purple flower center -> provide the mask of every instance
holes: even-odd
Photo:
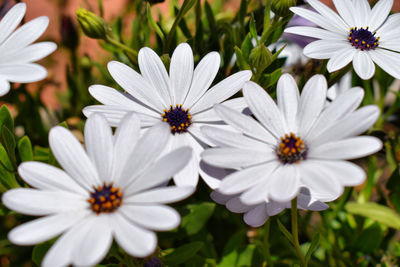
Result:
[[[91,209],[97,214],[104,213],[109,213],[113,212],[122,205],[122,197],[123,195],[119,188],[113,186],[113,183],[107,184],[105,182],[103,186],[93,187],[94,191],[90,193],[90,197],[87,201],[91,204]]]
[[[281,141],[279,145],[276,150],[277,155],[280,161],[284,164],[289,164],[298,163],[306,158],[307,152],[307,148],[304,142],[301,138],[296,136],[293,132],[289,134],[284,135],[286,136],[280,138]]]
[[[363,28],[364,27],[359,28],[355,27],[350,29],[350,33],[348,39],[349,41],[355,48],[360,49],[363,51],[365,50],[367,51],[372,49],[372,50],[379,46],[379,37],[375,37],[376,32],[373,33],[369,31],[369,27]]]
[[[188,127],[191,125],[191,114],[189,113],[189,109],[184,109],[183,110],[182,105],[177,105],[174,107],[171,105],[169,110],[164,110],[164,114],[162,114],[163,121],[169,123],[171,130],[171,134],[186,132]]]

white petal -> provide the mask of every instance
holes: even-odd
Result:
[[[241,201],[242,202],[246,205],[251,205],[251,206],[266,202],[268,198],[269,193],[270,181],[269,177],[264,177],[264,179],[258,183],[254,185],[243,193],[239,197]]]
[[[132,256],[137,257],[146,257],[153,253],[156,248],[157,244],[157,239],[156,235],[152,232],[135,225],[128,221],[125,217],[118,213],[113,216],[114,224],[113,222],[114,228],[113,230],[115,238],[117,242],[123,249],[126,252]]]
[[[218,115],[228,124],[242,132],[247,135],[263,142],[275,145],[276,139],[264,128],[256,121],[251,117],[229,108],[222,105],[215,105],[214,108]]]
[[[226,202],[226,208],[232,212],[237,213],[243,213],[248,211],[254,208],[254,206],[244,204],[239,197],[234,197],[232,198]]]
[[[265,91],[265,90],[255,83],[253,82],[248,82],[244,84],[243,92],[244,96],[247,103],[250,109],[255,116],[269,132],[277,138],[277,139],[284,135],[287,131],[287,126],[285,122],[281,112],[274,101]]]
[[[227,99],[239,91],[243,86],[246,81],[249,81],[252,75],[251,71],[241,71],[234,74],[226,78],[211,88],[191,107],[189,107],[192,114],[205,110]]]
[[[336,28],[341,29],[343,33],[347,32],[349,30],[348,26],[339,15],[330,8],[324,4],[317,0],[308,0],[307,3],[309,4],[325,18],[330,21],[330,22],[335,24]]]
[[[353,11],[354,9],[353,1],[343,0],[333,0],[333,2],[339,14],[350,27],[355,26],[356,24]]]
[[[171,177],[183,169],[187,164],[192,154],[192,150],[187,147],[182,147],[172,151],[161,158],[146,170],[143,174],[138,177],[126,188],[126,192],[128,196],[133,194],[159,185],[163,183],[168,181]]]
[[[145,48],[140,49],[138,56],[139,66],[142,76],[151,84],[152,84],[161,100],[162,104],[163,102],[166,107],[170,103],[172,99],[170,94],[171,90],[169,85],[170,81],[168,74],[163,63],[158,55],[151,49],[147,47],[143,47]]]
[[[191,156],[187,156],[189,160],[187,164],[178,172],[173,177],[174,181],[177,186],[191,186],[195,187],[197,185],[199,176],[199,165],[200,159],[196,153],[192,153]],[[172,148],[178,148],[182,146],[187,146],[192,147],[195,145],[194,142],[199,142],[190,137],[190,134],[181,134],[179,135],[175,135],[172,139],[173,144]]]
[[[76,212],[77,211],[71,212],[59,213],[40,218],[23,224],[14,228],[9,232],[8,237],[11,242],[15,244],[25,246],[30,245],[34,245],[46,241],[55,237],[67,230],[74,225],[83,219],[87,215],[92,211],[89,210],[83,210]]]
[[[307,156],[310,158],[321,159],[342,159],[346,160],[360,158],[374,153],[382,149],[382,142],[378,138],[367,136],[361,136],[332,142],[323,144],[317,147],[310,148]]]
[[[353,1],[354,6],[354,10],[352,11],[356,14],[355,16],[357,24],[353,26],[361,27],[365,27],[369,25],[369,19],[371,16],[371,9],[369,4],[367,0],[360,0],[356,1]]]
[[[356,186],[361,184],[365,181],[366,175],[363,169],[359,166],[351,162],[346,161],[330,160],[329,161],[323,160],[312,160],[322,168],[324,168],[327,172],[332,173],[332,177],[333,177],[339,181],[341,185],[346,186]]]
[[[264,152],[246,149],[230,148],[222,147],[224,148],[218,148],[208,149],[203,152],[201,156],[204,161],[209,164],[217,167],[226,168],[239,169],[266,162],[276,159],[276,153],[272,149]]]
[[[360,104],[364,96],[364,92],[362,88],[357,87],[347,90],[341,94],[327,107],[323,111],[314,124],[312,129],[309,131],[309,135],[304,139],[311,140],[318,136],[321,132],[334,124],[336,120],[340,119],[353,112]]]
[[[0,64],[5,64],[8,62],[14,63],[12,64],[33,62],[42,59],[56,50],[57,46],[54,42],[41,42],[34,44],[30,45],[21,49],[15,50],[5,54],[0,60]]]
[[[263,225],[268,219],[269,217],[266,211],[266,207],[265,204],[260,204],[253,209],[245,213],[243,218],[246,223],[247,224],[253,227],[259,227]]]
[[[280,78],[277,85],[277,100],[278,106],[281,112],[285,118],[288,126],[289,131],[297,131],[296,116],[298,111],[299,99],[300,99],[299,92],[297,85],[294,79],[291,75],[287,74],[283,74]]]
[[[19,49],[27,46],[32,43],[41,36],[46,29],[49,23],[49,18],[44,16],[33,19],[20,27],[14,32],[10,35],[8,39],[4,41],[4,42],[0,47],[0,53],[4,53],[7,51],[11,51]]]
[[[309,44],[304,48],[303,53],[308,57],[318,59],[327,59],[332,57],[338,49],[346,48],[351,47],[347,41],[319,40],[318,40]]]
[[[93,185],[96,186],[101,184],[97,170],[89,158],[82,146],[73,134],[65,128],[60,126],[56,126],[51,129],[49,135],[49,141],[50,147],[56,159],[68,174],[79,184],[85,188],[90,190]]]
[[[1,73],[0,75],[0,96],[2,96],[8,93],[10,89],[10,85],[8,81],[4,78],[1,77]]]
[[[283,211],[286,207],[286,205],[284,205],[289,203],[284,203],[273,201],[271,201],[266,204],[267,214],[270,216],[274,216],[278,214]]]
[[[268,196],[273,200],[280,202],[284,202],[292,200],[298,193],[300,189],[300,183],[299,174],[294,166],[286,165],[277,169],[269,178],[269,183]]]
[[[234,197],[236,196],[229,195],[225,195],[221,193],[217,190],[215,190],[210,194],[210,198],[214,201],[219,204],[225,205],[227,202],[228,201]]]
[[[368,52],[362,51],[357,51],[354,56],[353,62],[353,66],[355,71],[358,75],[361,78],[365,80],[371,79],[375,72],[375,66]]]
[[[77,266],[92,266],[98,264],[106,255],[112,244],[113,239],[111,222],[109,220],[109,216],[105,215],[101,215],[94,218],[91,223],[87,223],[83,226],[81,231],[84,231],[84,235],[80,239],[82,240],[76,240],[75,246],[73,250],[73,264]]]
[[[369,17],[371,31],[375,31],[377,29],[383,24],[390,12],[392,8],[393,4],[393,0],[379,0],[374,6],[372,10],[370,18]]]
[[[123,107],[119,106],[115,106],[95,105],[91,105],[93,106],[88,106],[83,109],[83,114],[87,117],[94,113],[98,113],[103,115],[107,120],[110,125],[111,126],[115,127],[119,125],[123,117],[130,111]]]
[[[5,14],[5,16],[1,19],[0,26],[0,45],[3,43],[16,28],[19,24],[24,16],[26,11],[26,4],[24,3],[19,3],[15,5]]]
[[[327,87],[327,81],[323,75],[315,75],[308,80],[304,87],[300,98],[299,109],[297,116],[297,119],[299,123],[299,132],[300,136],[306,136],[308,132],[313,125],[320,114],[324,106],[326,101]]]
[[[193,104],[197,102],[200,97],[204,94],[211,84],[215,77],[218,71],[220,64],[220,55],[216,52],[210,52],[199,62],[194,71],[192,83],[183,105],[189,107],[193,106]]]
[[[291,7],[290,10],[294,13],[301,17],[302,17],[327,30],[338,33],[346,33],[345,29],[344,29],[343,25],[338,24],[336,20],[332,20],[330,14],[328,19],[324,16],[317,13],[304,8],[296,7]]]
[[[194,65],[193,58],[193,53],[191,48],[187,43],[182,43],[175,49],[171,58],[170,67],[170,87],[172,91],[173,100],[173,104],[183,104],[184,101],[187,95],[192,82]]]
[[[252,167],[247,168],[239,171],[237,171],[232,174],[227,176],[221,183],[218,189],[222,194],[230,194],[228,195],[236,194],[242,192],[251,187],[258,184],[262,180],[267,178],[275,169],[278,165],[278,161],[273,161],[268,163]]]
[[[310,190],[310,194],[315,198],[321,201],[331,201],[337,199],[343,192],[343,187],[333,174],[335,173],[326,172],[326,169],[318,165],[318,162],[314,162],[313,160],[309,160],[303,162],[298,166],[301,177],[301,182],[306,188]]]
[[[88,207],[88,203],[86,203],[86,199],[71,193],[58,191],[48,191],[25,188],[19,188],[10,190],[3,194],[2,199],[3,204],[14,211],[28,215],[39,216],[68,211],[78,211]]]
[[[128,66],[122,63],[115,61],[110,61],[107,66],[110,73],[114,80],[125,90],[136,99],[153,108],[153,109],[161,111],[169,105],[166,105],[157,92],[157,90],[144,78],[134,70]]]
[[[77,193],[84,196],[87,196],[87,191],[73,180],[67,173],[60,169],[45,163],[39,162],[24,162],[19,165],[18,170],[19,175],[23,178],[25,182],[36,188],[44,190],[55,190],[68,191],[72,193]]]
[[[27,83],[39,81],[47,77],[47,70],[43,67],[37,64],[33,63],[28,63],[26,64],[0,65],[0,76],[6,77],[7,80],[12,82]]]
[[[231,147],[264,151],[270,149],[272,147],[264,143],[248,137],[240,133],[235,132],[217,128],[209,126],[204,126],[200,128],[204,135],[205,135],[214,142],[216,146],[225,147]]]
[[[379,45],[379,47],[398,52],[400,52],[400,43],[399,39],[391,39],[393,40],[384,41],[380,40]]]
[[[319,28],[302,26],[294,26],[296,27],[292,27],[285,29],[284,33],[288,33],[295,34],[320,39],[327,40],[343,40],[344,38],[343,34],[339,34],[335,32],[330,31]]]
[[[102,85],[91,85],[89,89],[90,94],[98,101],[105,105],[116,106],[137,112],[143,113],[147,115],[156,117],[160,118],[160,112],[152,109],[146,106],[142,103],[135,99],[130,95],[126,93],[123,93],[112,88]]]
[[[377,34],[375,35],[380,37],[380,43],[382,44],[386,42],[387,41],[393,40],[393,38],[398,38],[400,37],[400,33],[398,32],[398,28],[400,24],[400,13],[395,13],[397,14],[390,15],[384,23],[378,30],[377,28]]]
[[[399,53],[394,52],[381,49],[374,49],[376,50],[371,50],[370,49],[369,54],[374,62],[378,65],[384,70],[391,75],[397,79],[400,79],[400,57]]]
[[[84,130],[85,144],[88,155],[91,160],[96,168],[98,172],[100,180],[108,183],[111,182],[112,177],[113,165],[113,142],[112,131],[106,120],[102,115],[98,114],[93,114],[87,119]]]
[[[380,111],[378,107],[373,105],[365,106],[347,116],[342,119],[338,120],[331,126],[323,131],[314,139],[309,141],[310,146],[314,147],[331,141],[338,140],[349,137],[361,134],[368,130],[376,121],[379,117]]]
[[[127,114],[121,121],[121,122],[117,128],[114,137],[114,162],[113,166],[114,166],[112,177],[117,184],[119,182],[119,178],[128,159],[135,147],[139,139],[140,135],[140,121],[138,117],[135,113],[127,113]]]
[[[174,186],[169,186],[165,188],[158,188],[142,192],[131,196],[124,199],[124,203],[134,204],[147,203],[155,203],[164,204],[176,202],[186,198],[192,194],[195,190],[195,188],[190,186],[180,186],[182,187]]]
[[[357,50],[354,48],[349,46],[344,48],[343,48],[336,52],[332,56],[328,62],[327,66],[327,70],[330,72],[334,72],[344,67],[348,64],[353,60],[355,54],[357,54]]]
[[[162,205],[151,205],[125,205],[120,208],[121,213],[132,222],[146,229],[152,230],[163,231],[167,231],[176,228],[180,223],[180,217],[179,213],[172,208],[168,206]]]
[[[171,134],[167,123],[160,123],[148,129],[144,135],[140,138],[137,144],[126,163],[120,176],[118,182],[119,186],[123,187],[130,183],[144,172],[156,161],[159,156],[164,150],[166,144],[167,144]]]

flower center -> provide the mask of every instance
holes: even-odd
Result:
[[[122,205],[122,197],[123,195],[119,187],[113,187],[113,183],[107,184],[105,182],[103,186],[98,186],[97,188],[93,186],[94,192],[90,192],[90,197],[87,201],[91,204],[91,208],[96,214],[105,213],[109,213],[113,212]]]
[[[301,138],[292,133],[288,134],[284,135],[286,136],[280,138],[281,142],[279,145],[276,150],[277,155],[280,161],[284,164],[289,164],[298,163],[306,158],[307,150],[307,148],[305,144]]]
[[[187,128],[191,125],[191,114],[189,113],[189,109],[184,109],[183,110],[182,105],[176,105],[176,108],[171,105],[169,110],[164,110],[164,114],[162,114],[163,121],[169,123],[171,130],[171,134],[186,132]]]
[[[349,41],[355,48],[360,49],[363,51],[366,50],[372,50],[379,46],[379,37],[375,37],[376,32],[373,33],[369,31],[369,27],[363,28],[364,27],[359,28],[359,30],[356,26],[355,28],[351,28],[350,31],[348,39]]]

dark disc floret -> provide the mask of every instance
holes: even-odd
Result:
[[[379,46],[379,40],[380,38],[375,36],[377,32],[373,32],[369,31],[369,27],[363,28],[364,27],[359,28],[355,27],[356,28],[351,28],[350,31],[348,39],[352,46],[363,51],[366,50],[366,51],[375,49],[375,48]]]
[[[113,212],[119,208],[122,204],[122,199],[123,195],[119,187],[114,187],[113,183],[108,184],[104,183],[103,186],[93,187],[94,191],[90,193],[90,197],[87,201],[91,204],[91,209],[97,214],[104,213],[109,213]]]
[[[276,150],[277,155],[280,161],[284,164],[289,164],[298,163],[306,158],[307,152],[307,148],[304,142],[301,138],[296,136],[293,132],[289,134],[284,135],[286,136],[280,138],[281,141]]]
[[[182,105],[177,105],[174,107],[171,105],[169,110],[164,110],[164,114],[162,114],[163,121],[169,123],[171,129],[171,133],[173,134],[186,132],[188,127],[191,125],[191,114],[189,113],[189,109],[184,109],[183,110]]]

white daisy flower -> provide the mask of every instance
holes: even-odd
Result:
[[[34,245],[61,235],[43,259],[42,266],[52,267],[73,265],[78,266],[92,266],[100,262],[107,253],[112,243],[114,237],[119,245],[129,254],[136,257],[145,257],[153,253],[157,245],[157,238],[153,230],[165,231],[177,227],[181,221],[177,211],[163,204],[174,202],[187,197],[194,191],[194,187],[156,187],[166,182],[179,170],[187,164],[192,149],[185,147],[175,150],[160,158],[158,158],[169,138],[166,125],[159,123],[140,138],[140,122],[136,115],[130,113],[122,119],[114,135],[103,116],[95,114],[88,118],[85,127],[85,139],[86,151],[69,130],[59,126],[52,128],[49,135],[50,147],[57,160],[64,170],[39,162],[24,162],[18,168],[19,175],[29,184],[36,188],[20,188],[7,191],[2,198],[3,203],[9,208],[17,212],[29,215],[43,217],[16,227],[8,235],[9,241],[19,245]]]
[[[270,216],[274,216],[278,214],[287,208],[291,208],[291,201],[283,202],[279,202],[271,200],[267,200],[259,204],[249,205],[244,204],[240,198],[240,194],[230,195],[225,195],[221,193],[217,190],[216,190],[211,193],[211,197],[216,203],[220,204],[225,205],[228,210],[235,213],[244,213],[243,218],[245,223],[253,227],[258,227],[263,225],[267,221]],[[302,187],[297,197],[297,203],[298,209],[303,210],[321,211],[326,209],[330,206],[322,202],[312,198],[310,194],[308,189]]]
[[[169,75],[161,60],[157,54],[149,48],[143,48],[139,51],[138,60],[141,74],[121,63],[113,61],[108,64],[108,69],[114,79],[127,92],[123,93],[112,88],[101,85],[94,85],[89,88],[91,95],[104,105],[97,105],[84,108],[83,113],[87,116],[95,112],[100,112],[105,115],[111,125],[117,125],[126,112],[133,111],[140,115],[142,127],[145,128],[163,121],[170,126],[169,132],[171,136],[170,143],[165,145],[170,149],[175,149],[184,145],[192,146],[194,153],[188,165],[180,172],[174,176],[174,180],[177,185],[197,185],[199,173],[208,185],[214,189],[221,181],[207,174],[213,171],[207,164],[200,164],[200,154],[210,142],[200,131],[201,126],[208,125],[216,128],[227,127],[211,108],[216,104],[224,101],[224,105],[237,109],[242,110],[247,106],[242,97],[231,100],[225,101],[240,90],[245,82],[251,78],[252,73],[248,71],[242,71],[234,74],[223,80],[207,90],[217,74],[220,64],[220,56],[216,51],[208,54],[200,61],[195,69],[192,50],[188,44],[183,43],[176,48],[171,59]]]
[[[203,133],[213,140],[218,147],[205,150],[202,155],[203,160],[213,166],[238,170],[223,179],[218,189],[222,194],[229,195],[240,194],[240,200],[247,205],[254,205],[270,201],[287,202],[297,196],[301,187],[306,187],[313,198],[324,202],[333,200],[341,195],[344,186],[360,185],[365,180],[365,173],[361,168],[347,160],[363,157],[380,150],[382,146],[381,140],[368,136],[355,137],[370,128],[378,118],[380,112],[377,106],[366,106],[356,110],[363,98],[363,90],[359,88],[350,89],[340,95],[324,109],[327,91],[327,83],[323,75],[315,75],[305,85],[301,95],[292,76],[285,74],[278,80],[277,91],[278,106],[261,87],[252,82],[245,83],[243,90],[244,97],[250,109],[259,122],[224,105],[217,105],[213,108],[223,120],[239,131],[239,133],[218,129],[202,128]]]
[[[54,51],[58,46],[52,42],[41,42],[33,44],[43,33],[46,29],[49,23],[48,17],[43,16],[34,19],[16,29],[25,15],[26,7],[26,3],[18,3],[12,7],[0,22],[0,52],[1,56],[0,61],[0,96],[4,95],[10,90],[10,86],[9,82],[27,83],[31,82],[35,82],[43,79],[47,76],[47,72],[45,68],[33,62],[42,59]]]
[[[395,14],[388,17],[393,4],[393,0],[381,0],[371,9],[367,0],[332,0],[339,14],[317,0],[307,1],[318,13],[299,7],[292,7],[291,10],[296,14],[307,19],[322,28],[308,27],[295,27],[287,28],[285,32],[312,37],[320,39],[307,45],[304,49],[304,54],[310,58],[323,59],[329,59],[327,66],[328,72],[334,72],[344,67],[352,61],[354,69],[360,78],[365,79],[369,79],[375,74],[375,67],[374,62],[391,75],[396,78],[400,79],[400,31],[398,30],[400,26],[400,14]]]

